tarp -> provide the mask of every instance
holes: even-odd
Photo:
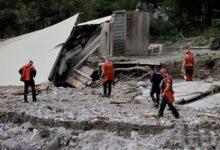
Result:
[[[102,18],[97,19],[82,23],[78,24],[78,26],[90,25],[101,24],[103,23],[111,20],[111,16],[107,16]]]
[[[19,85],[24,85],[20,80],[20,76],[18,72],[19,69],[30,60],[33,60],[35,67],[37,71],[37,75],[35,79],[36,84],[39,84],[43,82],[48,82],[48,77],[58,55],[61,48],[60,44],[64,43],[69,36],[77,20],[79,14],[77,14],[61,22],[47,28],[30,33],[13,38],[0,42],[0,66],[1,70],[0,81],[0,86]]]

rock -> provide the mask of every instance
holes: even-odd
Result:
[[[50,141],[46,147],[46,150],[58,150],[59,149],[61,145],[60,143],[60,139],[57,135],[53,140]]]
[[[42,138],[49,137],[50,136],[50,132],[48,128],[43,126],[42,125],[39,129],[39,134]]]
[[[148,86],[147,82],[143,81],[139,81],[137,84],[137,87],[143,86],[141,87],[147,87]]]
[[[1,150],[35,150],[37,149],[28,144],[23,141],[16,139],[9,139],[7,140],[2,143]]]
[[[146,97],[141,96],[137,96],[133,99],[136,100],[140,100],[138,101],[145,100],[146,100]]]
[[[25,123],[21,126],[25,129],[29,129],[28,130],[32,131],[34,127],[33,126],[30,122],[27,122]]]
[[[132,131],[131,134],[131,139],[135,139],[139,137],[139,136],[138,132],[134,131]]]
[[[31,135],[30,142],[32,143],[36,143],[40,142],[42,138],[41,138],[39,133],[37,129],[34,129],[33,132],[32,137]]]
[[[60,139],[60,144],[66,146],[70,140],[71,139],[71,135],[70,132],[63,127],[59,127],[57,133]]]
[[[22,130],[21,127],[15,127],[13,128],[8,130],[7,133],[10,137],[13,137],[17,135],[22,134]]]
[[[70,141],[68,146],[71,147],[76,147],[77,146],[77,142],[71,141]]]
[[[72,136],[72,140],[75,142],[76,140],[77,142],[78,136]]]
[[[0,131],[0,138],[1,140],[5,140],[9,138],[8,134],[5,132],[1,130]]]

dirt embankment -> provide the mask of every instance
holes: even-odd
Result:
[[[211,77],[219,79],[220,75],[220,57],[213,58],[208,56],[207,55],[206,59],[199,58],[199,59],[196,63],[194,70],[194,76],[199,79],[205,79],[209,77]],[[172,76],[176,78],[183,78],[181,77],[181,73],[182,61],[180,60],[174,60],[172,61],[168,61],[162,64],[162,66],[165,66],[169,71]]]

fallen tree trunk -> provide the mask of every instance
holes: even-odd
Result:
[[[42,84],[40,85],[36,85],[35,88],[36,92],[45,91],[47,91],[49,89],[49,85],[47,84]],[[14,90],[12,93],[12,95],[23,95],[24,93],[24,89],[22,88],[21,88]],[[29,92],[31,92],[31,88],[29,86],[28,91]]]
[[[201,114],[196,115],[200,117],[201,116],[205,116],[216,119],[220,119],[220,116],[207,113],[199,113]]]
[[[130,103],[136,104],[140,104],[142,103],[138,100],[129,100],[125,101],[111,101],[110,104],[117,104],[115,105],[124,104],[132,104]]]
[[[153,73],[149,72],[142,75],[142,76],[138,78],[138,81],[144,79],[146,77],[151,77],[151,74]]]
[[[124,71],[128,72],[135,71],[139,71],[148,72],[152,69],[148,69],[151,67],[147,67],[135,66],[136,67],[124,68],[115,68],[114,70],[115,72]]]

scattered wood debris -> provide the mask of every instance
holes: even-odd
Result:
[[[109,117],[103,114],[102,114],[95,117],[99,120],[104,120],[102,121],[106,120],[109,120]]]
[[[117,104],[115,105],[122,104],[132,104],[130,103],[136,104],[140,104],[142,103],[138,100],[129,100],[125,101],[111,101],[110,104]]]
[[[143,112],[139,112],[139,115],[145,118],[157,118],[157,115],[154,113],[148,113],[141,111]]]
[[[220,116],[218,115],[211,114],[207,113],[201,113],[197,115],[198,117],[205,116],[216,119],[220,119]]]
[[[47,84],[39,84],[41,85],[36,85],[35,88],[36,92],[44,91],[48,91],[49,89],[49,85]],[[24,88],[22,87],[23,88],[19,87],[19,89],[14,89],[16,90],[12,91],[12,95],[23,95],[24,93]],[[32,91],[30,87],[29,86],[28,92],[31,92]]]

